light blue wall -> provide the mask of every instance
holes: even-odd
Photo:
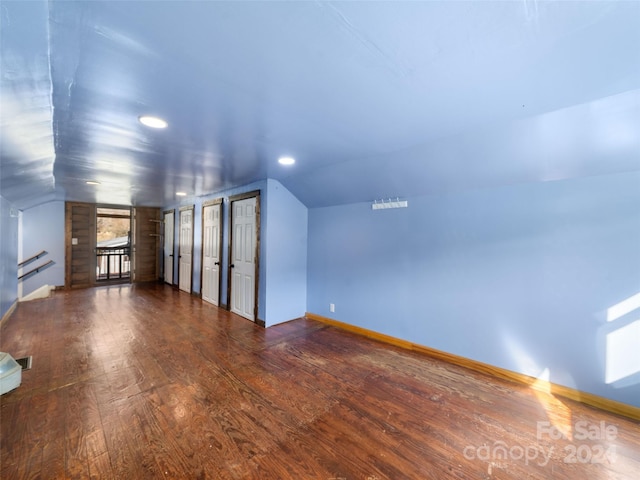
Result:
[[[308,311],[331,318],[536,377],[548,375],[550,381],[640,407],[640,372],[608,385],[604,382],[607,357],[621,353],[606,350],[607,335],[640,319],[639,308],[613,322],[606,322],[607,309],[640,292],[640,172],[552,182],[534,183],[450,195],[411,197],[407,209],[372,211],[368,202],[309,210]],[[624,353],[630,362],[637,361],[638,348]],[[336,305],[335,314],[329,311],[330,302]]]
[[[22,295],[25,296],[44,285],[59,286],[65,286],[65,203],[61,201],[53,201],[23,211],[21,217],[20,241],[21,247],[21,261],[43,250],[47,251],[46,255],[24,267],[24,273],[51,260],[55,263],[50,267],[22,281]]]
[[[264,256],[263,266],[266,270],[266,327],[272,325],[304,316],[306,311],[307,291],[307,246],[308,210],[300,201],[276,180],[268,180],[267,197],[267,224],[262,236],[266,245],[266,256]]]
[[[17,209],[8,201],[4,197],[0,196],[0,318],[10,309],[17,299],[17,274],[18,252],[18,220]],[[15,212],[12,217],[12,210]]]

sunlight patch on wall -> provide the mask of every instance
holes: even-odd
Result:
[[[607,321],[610,322],[614,321],[623,316],[637,309],[640,309],[640,292],[630,297],[607,309]]]
[[[510,357],[516,362],[519,372],[534,377],[539,377],[540,372],[544,372],[533,357],[529,354],[527,350],[518,339],[513,336],[508,332],[502,332],[503,340],[503,344]]]
[[[623,327],[617,329],[606,335],[606,361],[605,382],[609,384],[640,372],[640,356],[638,352],[640,348],[640,319]]]

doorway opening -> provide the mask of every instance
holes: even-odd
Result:
[[[131,263],[130,259],[131,249],[131,214],[130,209],[96,207],[96,281],[110,283],[129,282],[131,277]]]

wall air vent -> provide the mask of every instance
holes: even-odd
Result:
[[[408,201],[404,200],[399,200],[397,197],[396,200],[389,199],[375,200],[372,204],[372,210],[386,209],[403,208],[408,208]]]

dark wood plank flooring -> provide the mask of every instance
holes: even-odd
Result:
[[[266,329],[165,285],[149,284],[56,292],[52,298],[21,304],[1,329],[0,348],[16,358],[33,355],[33,369],[24,371],[22,386],[0,398],[0,478],[193,479],[476,479],[640,479],[640,425],[634,421],[481,374],[357,336],[305,318]],[[566,438],[554,439],[549,433],[564,433]],[[582,438],[585,430],[595,438]]]

